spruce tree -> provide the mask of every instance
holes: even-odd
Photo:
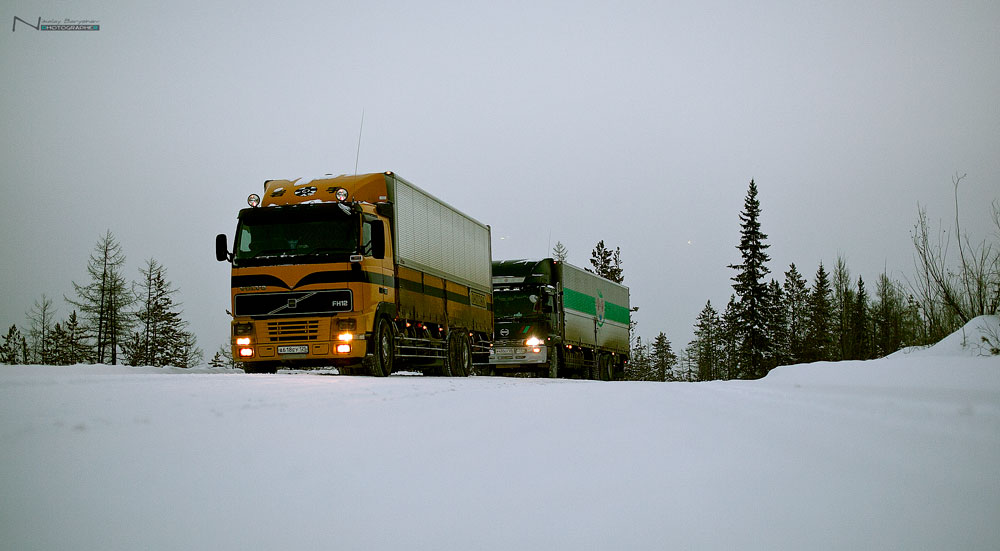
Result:
[[[621,265],[620,248],[616,247],[614,252],[607,248],[601,239],[592,252],[592,257],[590,261],[593,268],[585,268],[586,271],[593,273],[617,283],[622,283],[624,279],[623,272]]]
[[[238,366],[232,354],[232,350],[230,344],[226,343],[220,346],[216,354],[221,360],[222,366],[231,369],[236,369]]]
[[[741,325],[739,310],[735,295],[731,295],[721,319],[720,354],[720,378],[726,380],[737,379],[741,377],[740,371]]]
[[[806,281],[798,271],[793,262],[785,273],[785,280],[783,284],[783,292],[785,300],[785,310],[788,344],[788,361],[794,364],[804,362],[807,356],[805,349],[809,302],[809,293]]]
[[[635,345],[632,347],[630,360],[626,367],[626,379],[636,381],[650,380],[651,367],[649,351],[649,347],[642,342],[641,336],[637,336],[635,341]]]
[[[832,359],[841,360],[850,359],[853,354],[854,345],[853,341],[854,335],[851,325],[851,312],[855,298],[855,292],[853,288],[849,269],[843,256],[838,255],[833,276],[833,327],[835,343],[835,354]]]
[[[786,299],[781,286],[777,281],[772,279],[768,287],[766,331],[768,341],[771,345],[771,352],[765,359],[765,367],[769,370],[775,367],[788,364],[790,358]]]
[[[722,378],[720,372],[720,366],[722,357],[721,326],[721,321],[717,312],[708,300],[698,317],[694,331],[695,337],[694,341],[698,379],[702,381],[715,380]]]
[[[553,249],[553,258],[557,261],[561,262],[565,262],[568,256],[568,249],[558,240],[556,245]]]
[[[230,367],[230,361],[224,353],[227,348],[228,350],[228,345],[224,345],[218,350],[217,350],[213,357],[209,362],[209,366],[215,368],[225,368]],[[231,354],[229,354],[229,358],[231,358]]]
[[[761,231],[760,217],[761,211],[755,182],[751,179],[745,200],[743,212],[739,216],[741,223],[741,232],[740,244],[736,247],[740,251],[742,262],[728,266],[737,271],[737,275],[732,278],[734,291],[737,297],[741,336],[740,364],[742,373],[749,378],[762,378],[767,372],[764,358],[770,356],[772,346],[767,337],[766,319],[769,307],[767,285],[763,278],[770,272],[766,265],[770,259],[765,251],[770,246],[764,242],[768,236]]]
[[[197,348],[193,334],[186,331],[187,323],[181,317],[181,313],[173,298],[176,290],[166,278],[166,269],[154,259],[150,258],[144,268],[140,268],[141,279],[138,285],[138,294],[139,308],[136,314],[136,329],[129,338],[125,347],[128,364],[137,365],[190,367],[200,359],[201,351]]]
[[[63,325],[66,337],[66,360],[69,365],[72,365],[86,362],[88,358],[89,348],[85,340],[84,330],[79,321],[76,310],[73,310],[70,315],[65,321]]]
[[[831,325],[831,319],[833,311],[832,300],[832,293],[828,275],[822,263],[820,263],[809,298],[809,303],[804,360],[808,362],[829,360],[833,358],[833,348],[834,340]]]
[[[677,356],[673,353],[671,344],[664,333],[660,332],[655,339],[652,346],[651,361],[654,380],[661,381],[673,380],[673,370],[677,362]]]
[[[873,357],[871,330],[871,324],[869,300],[863,279],[859,276],[857,284],[857,291],[852,305],[851,318],[853,353],[853,359],[867,360]]]
[[[68,365],[67,355],[68,347],[68,338],[65,330],[58,321],[53,326],[48,338],[49,343],[47,347],[49,351],[48,359],[45,363],[48,365]]]
[[[697,374],[697,349],[698,345],[697,340],[693,340],[688,343],[683,352],[680,360],[681,374],[682,380],[689,382],[693,382],[699,380]]]
[[[2,344],[0,344],[0,363],[11,365],[26,363],[23,352],[22,351],[27,348],[25,340],[17,326],[12,324],[4,337]]]

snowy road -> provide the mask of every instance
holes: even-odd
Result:
[[[774,549],[997,549],[1000,541],[1000,359],[954,357],[902,357],[879,361],[782,367],[761,381],[702,383],[617,383],[499,378],[347,377],[300,373],[257,375],[107,367],[0,367],[0,541],[4,549]]]

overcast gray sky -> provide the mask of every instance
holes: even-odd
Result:
[[[493,228],[493,258],[542,257],[560,240],[570,250],[569,262],[585,266],[598,239],[620,249],[641,336],[665,332],[680,352],[706,299],[722,310],[732,291],[728,264],[738,262],[739,215],[750,178],[757,180],[775,279],[794,261],[810,281],[820,261],[831,267],[839,253],[870,285],[884,269],[900,280],[913,272],[910,232],[920,203],[934,220],[953,217],[951,177],[964,172],[960,204],[968,229],[981,239],[989,232],[989,203],[1000,195],[1000,6],[999,2],[413,2],[58,2],[14,0],[0,11],[0,174],[3,184],[0,286],[0,324],[26,326],[25,313],[43,293],[54,299],[60,319],[68,316],[72,281],[85,283],[87,258],[107,228],[119,238],[135,280],[143,260],[153,256],[166,267],[207,359],[228,337],[229,268],[213,257],[214,234],[234,232],[236,212],[266,179],[354,172],[359,125],[365,112],[359,172],[393,170]],[[98,19],[99,32],[39,32],[14,20],[15,16],[33,23],[39,19]]]

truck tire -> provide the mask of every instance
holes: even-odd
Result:
[[[376,323],[375,330],[373,337],[373,358],[370,364],[371,375],[377,377],[386,377],[391,374],[394,356],[394,341],[391,327],[385,318],[379,317]]]
[[[584,359],[584,378],[590,380],[600,380],[601,356],[599,353],[595,353],[591,360]]]
[[[243,362],[243,371],[248,374],[275,374],[279,365],[275,362]]]
[[[558,378],[560,347],[554,346],[551,349],[552,353],[551,357],[549,361],[549,365],[548,378]]]
[[[613,364],[612,357],[606,354],[602,355],[602,361],[600,367],[600,380],[605,381],[609,381],[613,380],[612,374]]]
[[[466,377],[470,375],[472,368],[472,358],[471,347],[464,331],[456,331],[449,334],[448,343],[448,352],[447,365],[445,370],[447,375],[461,377]]]

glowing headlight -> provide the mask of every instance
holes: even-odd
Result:
[[[338,335],[338,340],[341,341],[348,342],[352,340],[354,338],[352,333],[342,333]]]
[[[246,346],[250,345],[250,338],[248,337],[240,337],[236,339],[236,344],[239,346]]]
[[[261,200],[259,195],[255,194],[250,194],[247,199],[249,205],[255,208],[259,206]]]
[[[542,341],[536,337],[532,336],[525,341],[526,346],[532,347],[540,345]]]
[[[335,198],[339,201],[346,201],[348,198],[348,191],[343,188],[338,188],[335,192]]]

